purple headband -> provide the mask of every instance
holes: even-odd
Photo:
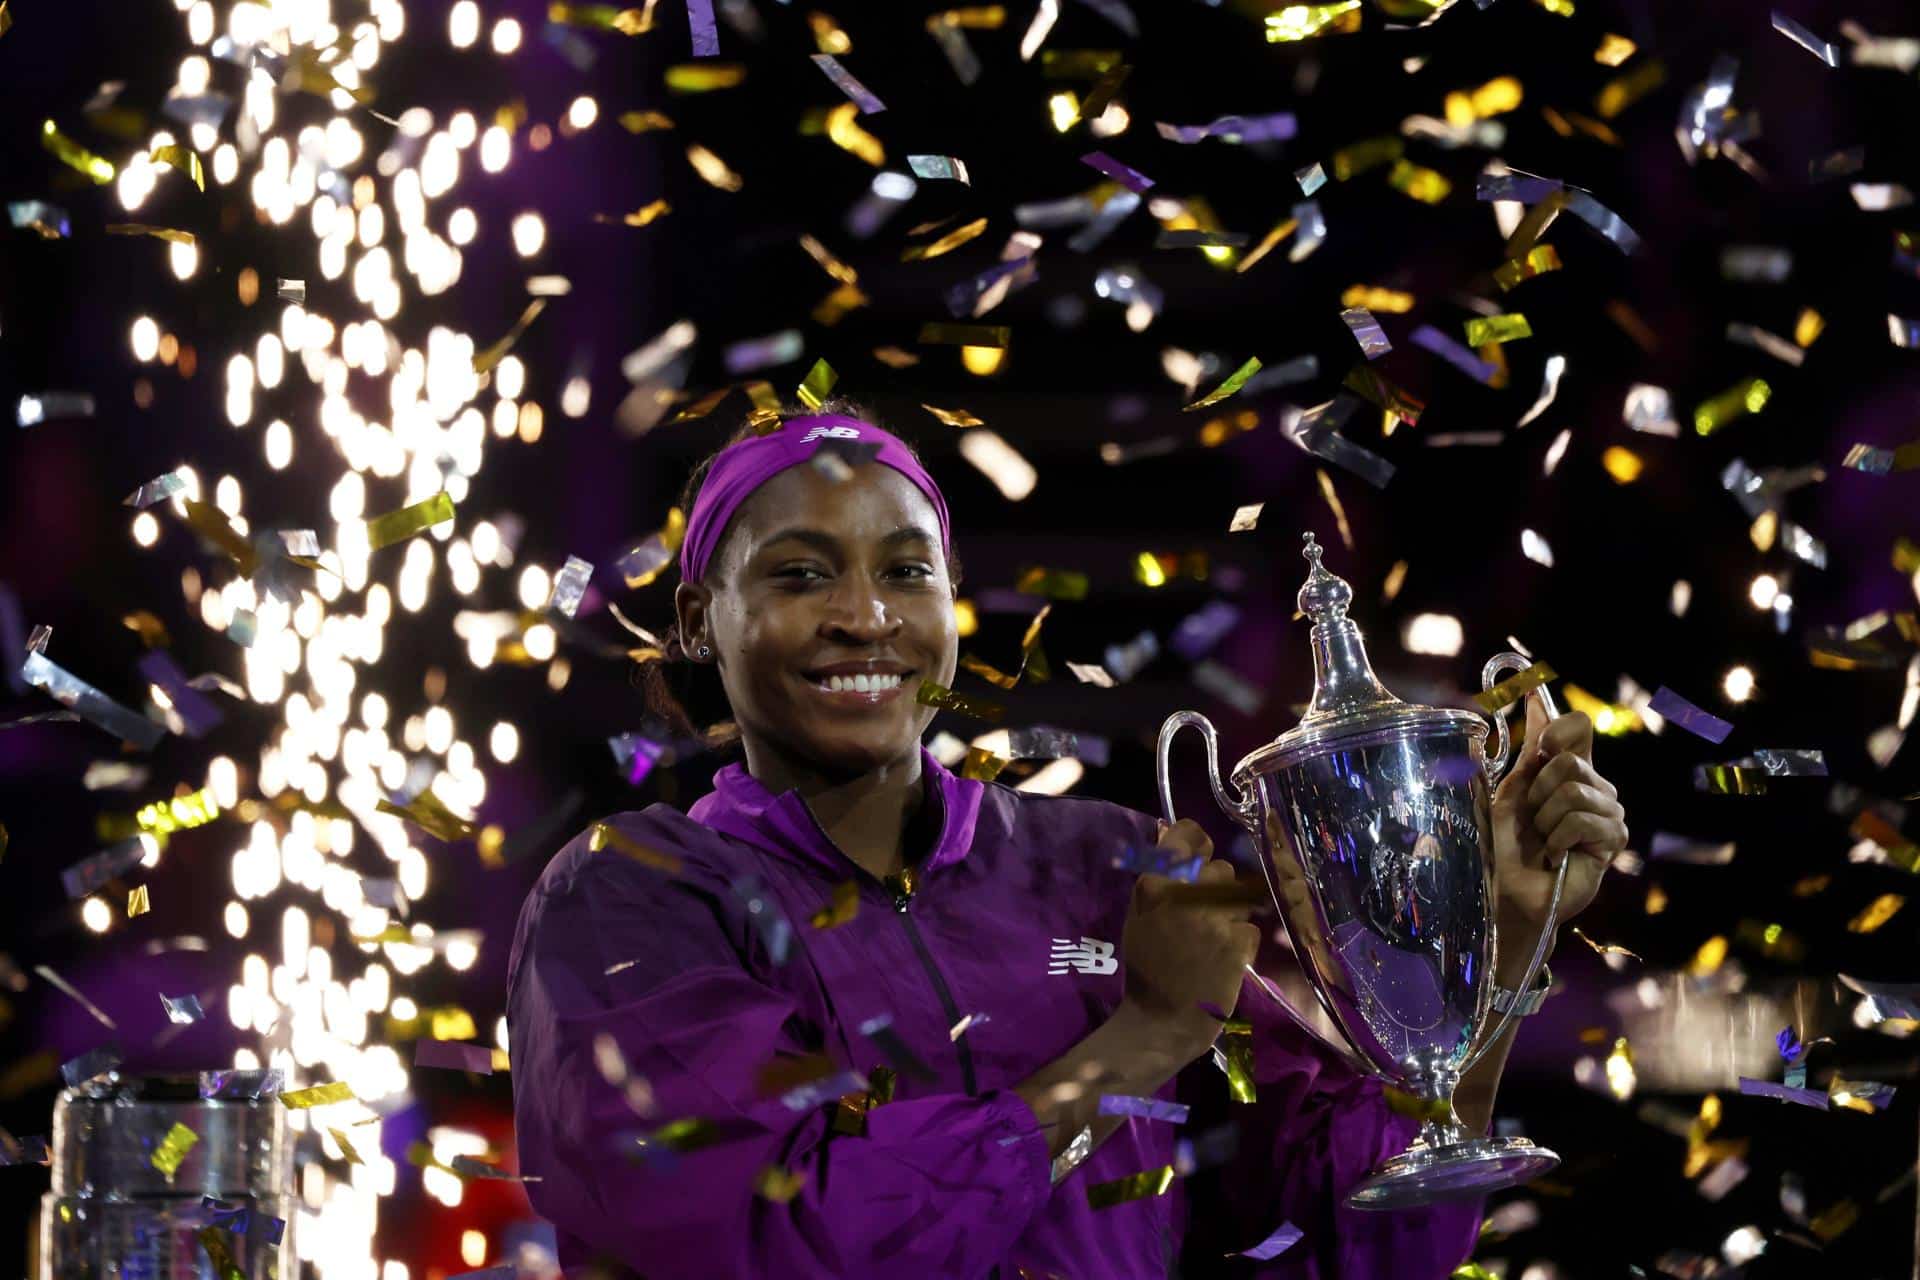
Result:
[[[717,454],[690,511],[680,552],[682,575],[686,581],[700,581],[733,514],[760,486],[775,475],[810,459],[823,448],[854,449],[905,476],[926,496],[937,514],[942,552],[950,549],[950,524],[947,506],[939,487],[903,442],[877,426],[838,413],[789,418],[780,430],[738,442]]]

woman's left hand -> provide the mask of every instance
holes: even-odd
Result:
[[[1591,905],[1613,856],[1627,846],[1628,832],[1615,787],[1595,771],[1592,762],[1594,732],[1588,715],[1574,711],[1550,720],[1537,692],[1526,698],[1526,738],[1522,755],[1495,790],[1492,807],[1498,918],[1505,929],[1521,929],[1536,938],[1547,923],[1547,910],[1560,861],[1572,858],[1557,917],[1562,923]]]

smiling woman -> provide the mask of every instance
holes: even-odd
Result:
[[[557,1224],[563,1266],[611,1257],[651,1277],[1158,1276],[1211,1274],[1231,1249],[1316,1277],[1444,1277],[1473,1244],[1478,1202],[1415,1213],[1361,1213],[1341,1205],[1345,1192],[1415,1131],[1366,1080],[1241,982],[1261,940],[1233,874],[1192,822],[1172,825],[1097,799],[1025,793],[951,774],[920,745],[935,711],[915,696],[923,680],[951,687],[957,662],[953,533],[944,497],[912,450],[847,405],[737,436],[690,483],[669,665],[718,674],[745,752],[685,814],[663,804],[597,822],[552,860],[523,908],[509,966],[509,1022],[520,1163],[534,1206]],[[1562,798],[1603,794],[1564,717],[1565,759],[1513,771],[1503,801],[1516,819],[1561,813],[1520,807],[1528,785]],[[1174,1126],[1190,1109],[1235,1115],[1176,1154]],[[1465,1123],[1484,1132],[1499,1064],[1492,1053]],[[1623,841],[1596,810],[1552,841]],[[1223,1078],[1211,1051],[1236,1011],[1246,1035]]]

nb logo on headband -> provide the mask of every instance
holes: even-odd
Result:
[[[861,437],[858,428],[847,426],[816,426],[808,431],[802,438],[802,444],[823,438],[856,440]]]

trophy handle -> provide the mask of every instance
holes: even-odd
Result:
[[[1513,703],[1492,714],[1497,748],[1486,760],[1490,782],[1497,783],[1509,766],[1510,737],[1507,725],[1507,714]],[[1516,652],[1508,651],[1496,655],[1483,666],[1481,679],[1483,690],[1492,688],[1502,673],[1522,671],[1533,665],[1533,661]],[[1558,718],[1559,711],[1550,691],[1541,685],[1538,690],[1549,719]]]
[[[1156,756],[1156,773],[1162,816],[1170,824],[1176,821],[1174,810],[1170,772],[1170,752],[1173,739],[1179,729],[1191,725],[1201,730],[1207,746],[1207,772],[1212,793],[1219,807],[1256,837],[1260,834],[1258,827],[1257,807],[1251,794],[1239,794],[1238,786],[1231,795],[1222,784],[1218,765],[1219,748],[1217,730],[1203,713],[1187,710],[1174,713],[1163,724],[1158,737]]]
[[[1548,907],[1546,920],[1519,991],[1531,990],[1557,931],[1559,911],[1571,857],[1571,852],[1562,855]],[[1487,761],[1490,780],[1496,783],[1509,766],[1510,739],[1506,719],[1512,704],[1493,714],[1498,746],[1495,755]],[[1524,670],[1533,664],[1531,660],[1515,652],[1503,652],[1490,659],[1481,670],[1483,691],[1492,687],[1504,672]],[[1460,1068],[1463,1075],[1502,1037],[1515,1014],[1511,1007],[1500,1016],[1489,1033]],[[1549,718],[1557,718],[1559,712],[1551,693],[1543,686],[1538,689]]]
[[[1235,786],[1232,794],[1223,786],[1218,767],[1218,738],[1216,728],[1204,714],[1190,710],[1173,713],[1163,724],[1157,740],[1156,772],[1162,815],[1169,824],[1176,822],[1170,775],[1170,749],[1177,731],[1190,725],[1200,729],[1206,742],[1209,782],[1216,802],[1227,814],[1256,837],[1256,845],[1262,846],[1257,793]],[[1374,1072],[1352,1042],[1339,1017],[1310,974],[1307,983],[1347,1044],[1336,1043],[1323,1036],[1308,1018],[1271,982],[1248,964],[1247,972],[1257,985],[1309,1039],[1322,1045],[1363,1075]],[[1273,873],[1264,855],[1260,862],[1277,910],[1281,904],[1273,880]]]

